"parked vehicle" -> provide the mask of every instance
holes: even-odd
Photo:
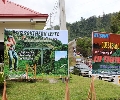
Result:
[[[73,72],[75,75],[84,76],[91,76],[90,73],[91,75],[90,71],[92,71],[90,69],[86,64],[82,63],[78,63],[78,65],[77,63],[75,67],[74,65],[74,69]]]
[[[69,72],[72,73],[73,73],[74,67],[72,65],[69,69]]]
[[[109,72],[102,72],[98,74],[98,78],[101,80],[103,79],[107,81],[112,81],[110,82],[114,81],[115,75],[113,75]]]
[[[120,71],[113,71],[109,74],[114,75],[120,75]]]

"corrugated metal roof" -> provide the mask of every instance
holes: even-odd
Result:
[[[22,16],[32,16],[30,15],[34,16],[32,15],[36,16],[35,15],[38,17],[42,16],[43,17],[48,17],[48,14],[42,14],[33,10],[23,6],[15,3],[8,0],[6,0],[5,5],[2,0],[0,0],[0,16],[5,16],[3,17],[8,16],[19,16],[17,15]]]

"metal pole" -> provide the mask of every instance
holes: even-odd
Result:
[[[43,64],[43,47],[41,50],[41,67]]]
[[[60,13],[59,18],[60,30],[66,30],[67,29],[66,26],[66,20],[65,7],[65,0],[59,0],[59,7]],[[69,76],[69,56],[68,58],[68,78]]]

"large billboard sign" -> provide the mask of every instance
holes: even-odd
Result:
[[[120,35],[116,34],[109,33],[93,32],[92,35],[92,46],[93,58],[93,62],[92,66],[93,70],[93,73],[98,73],[103,71],[106,72],[113,72],[120,71]]]
[[[29,65],[28,76],[32,76],[32,74],[33,66],[36,65],[36,74],[39,75],[44,74],[51,75],[49,74],[56,75],[67,75],[68,73],[68,31],[66,30],[40,30],[14,29],[5,29],[4,34],[4,72],[6,75],[8,74],[12,75],[14,73],[21,75],[24,75],[26,70],[26,65],[28,69],[28,67]]]

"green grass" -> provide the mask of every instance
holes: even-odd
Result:
[[[65,83],[61,83],[63,82],[60,80],[56,83],[52,84],[50,83],[46,80],[45,80],[43,81],[42,81],[34,83],[16,82],[7,82],[7,92],[8,100],[64,100],[65,94]],[[70,95],[70,100],[86,100],[87,98],[88,93],[90,84],[90,78],[85,78],[78,76],[72,75],[72,78],[69,83]],[[94,85],[95,83],[95,88],[97,100],[120,100],[120,86],[116,85],[113,84],[108,82],[99,80],[95,80]],[[1,94],[0,96],[1,98]]]

